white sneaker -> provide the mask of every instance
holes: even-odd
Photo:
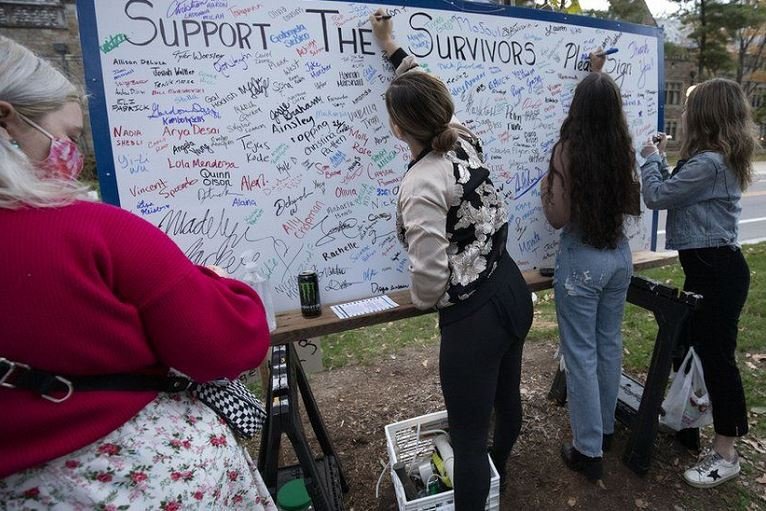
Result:
[[[739,457],[737,457],[734,462],[729,462],[716,452],[712,450],[702,457],[698,464],[685,471],[683,475],[684,479],[689,485],[699,488],[710,488],[721,484],[737,476],[740,471]]]

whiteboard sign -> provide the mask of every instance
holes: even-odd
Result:
[[[78,3],[100,179],[104,198],[148,220],[170,235],[194,263],[219,265],[234,277],[242,277],[245,262],[254,261],[273,286],[275,307],[279,311],[298,308],[297,275],[308,268],[318,271],[323,303],[346,301],[408,287],[408,260],[395,235],[395,210],[399,183],[411,156],[407,147],[390,133],[383,95],[394,72],[375,43],[367,17],[379,3],[285,0],[281,2],[218,0],[91,0]],[[536,11],[461,2],[422,1],[390,6],[398,41],[429,70],[444,79],[455,101],[457,116],[483,140],[487,165],[497,190],[504,195],[510,216],[508,250],[523,270],[552,265],[557,243],[557,233],[544,221],[538,184],[546,174],[551,151],[579,80],[587,73],[584,58],[595,47],[618,48],[605,67],[621,87],[627,117],[636,144],[656,130],[660,119],[661,47],[658,29]],[[639,219],[630,226],[631,245],[635,250],[649,247],[651,222]]]

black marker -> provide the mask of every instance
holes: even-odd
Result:
[[[379,21],[383,20],[387,20],[392,18],[392,16],[390,15],[384,15],[382,16],[375,16],[375,19]],[[368,20],[369,22],[369,17]]]

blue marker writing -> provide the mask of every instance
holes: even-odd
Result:
[[[607,50],[599,53],[598,52],[597,56],[606,56],[614,54],[618,52],[618,49],[616,48],[611,48]]]

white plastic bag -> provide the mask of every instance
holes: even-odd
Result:
[[[701,362],[693,348],[689,348],[688,352],[681,365],[674,377],[666,397],[662,405],[665,414],[660,416],[660,423],[675,431],[690,428],[696,428],[708,425],[713,422],[711,401],[704,380],[704,375]]]

